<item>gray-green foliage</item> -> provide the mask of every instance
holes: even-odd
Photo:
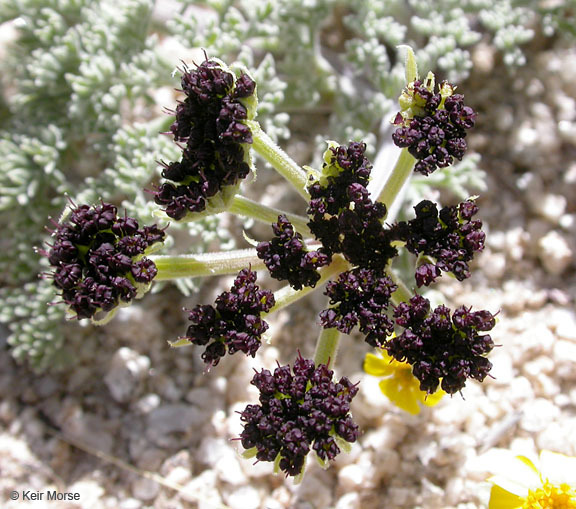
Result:
[[[415,47],[420,69],[438,70],[443,77],[452,81],[460,81],[468,76],[472,65],[471,51],[480,41],[493,46],[508,66],[524,65],[525,59],[523,47],[539,31],[549,36],[574,34],[576,0],[543,3],[537,0],[367,0],[360,2],[349,0],[207,0],[203,1],[179,0],[183,10],[169,24],[170,29],[187,45],[206,48],[209,53],[230,59],[241,53],[254,62],[254,54],[273,58],[278,80],[268,89],[266,83],[258,83],[264,95],[269,92],[283,98],[282,107],[289,111],[307,109],[329,117],[328,127],[319,123],[320,135],[340,139],[366,139],[373,152],[376,146],[376,134],[383,116],[389,113],[403,83],[403,61],[396,47],[402,43]]]
[[[158,37],[150,33],[150,21],[154,4],[151,0],[0,0],[0,22],[11,23],[17,30],[17,37],[0,63],[2,102],[0,121],[0,225],[4,233],[0,241],[0,276],[3,287],[0,291],[0,320],[9,325],[11,352],[16,358],[28,360],[35,368],[44,369],[63,357],[66,338],[78,336],[78,324],[65,321],[64,306],[47,304],[59,299],[47,278],[38,279],[38,273],[49,269],[35,248],[42,248],[49,239],[45,228],[51,215],[56,220],[69,199],[76,203],[94,203],[101,199],[121,204],[144,224],[153,222],[148,196],[142,188],[150,186],[158,171],[157,160],[178,158],[178,150],[168,137],[158,134],[168,128],[171,119],[154,108],[154,91],[162,86],[174,87],[178,80],[170,76],[174,62],[164,61],[158,52]],[[194,251],[217,239],[229,242],[229,236],[218,227],[218,220],[210,219],[195,225],[181,225],[175,228],[183,231]],[[181,281],[180,287],[187,292],[194,287],[191,281]],[[141,122],[133,121],[136,108],[140,111]]]

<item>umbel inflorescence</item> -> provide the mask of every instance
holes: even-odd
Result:
[[[176,108],[175,119],[170,129],[175,141],[183,144],[181,160],[164,165],[162,175],[166,180],[154,194],[155,202],[163,207],[168,216],[178,220],[191,213],[204,211],[212,198],[228,196],[238,183],[249,174],[251,167],[248,145],[252,143],[252,135],[246,121],[255,115],[255,83],[246,72],[237,77],[221,62],[208,59],[192,71],[185,67],[181,80],[181,86],[186,98]]]
[[[118,216],[116,207],[108,202],[92,207],[85,205],[71,208],[67,213],[66,220],[58,224],[53,232],[54,241],[47,254],[49,262],[55,268],[52,275],[54,284],[61,292],[62,300],[68,305],[77,319],[93,318],[99,313],[106,314],[122,304],[127,304],[134,299],[143,295],[158,272],[153,261],[144,255],[153,247],[164,240],[165,234],[163,230],[154,225],[141,228],[134,218]]]
[[[487,310],[474,311],[463,306],[453,311],[441,304],[432,310],[429,300],[415,289],[432,285],[445,271],[460,281],[470,276],[470,262],[483,247],[485,238],[474,198],[442,209],[426,199],[415,206],[413,219],[397,222],[387,221],[388,210],[414,170],[426,175],[464,156],[466,131],[473,126],[476,114],[450,84],[442,83],[436,93],[432,74],[423,82],[418,79],[412,52],[408,52],[407,85],[401,97],[393,140],[401,149],[398,161],[379,194],[367,190],[374,169],[365,154],[366,146],[361,140],[344,145],[329,141],[321,169],[301,168],[268,138],[256,121],[256,85],[246,68],[230,68],[216,59],[207,59],[192,69],[182,68],[181,89],[185,97],[177,106],[170,132],[183,151],[181,160],[163,164],[162,181],[153,193],[162,220],[192,220],[202,214],[226,211],[272,224],[272,236],[249,249],[192,256],[144,255],[164,238],[164,231],[155,225],[140,227],[131,217],[118,217],[114,205],[77,206],[58,224],[48,256],[56,287],[77,318],[95,318],[99,311],[110,312],[143,293],[153,280],[222,274],[237,274],[231,288],[218,296],[213,304],[197,304],[187,312],[190,323],[184,335],[170,343],[174,348],[192,344],[203,348],[201,359],[214,370],[224,356],[240,352],[255,358],[268,329],[267,316],[319,288],[327,297],[326,307],[319,315],[320,332],[313,360],[298,355],[292,366],[279,364],[273,373],[265,369],[255,373],[252,383],[260,393],[259,404],[248,405],[239,416],[245,427],[239,438],[248,456],[271,462],[288,476],[300,477],[310,450],[323,465],[360,436],[349,409],[358,388],[344,376],[336,382],[333,371],[340,334],[358,330],[368,345],[409,366],[422,393],[433,394],[440,388],[451,394],[461,391],[470,377],[482,382],[492,367],[486,356],[495,345],[488,332],[495,326],[495,316]],[[262,155],[306,200],[302,215],[290,214],[243,198],[239,185],[252,169],[252,150]],[[402,249],[416,256],[413,277],[405,283],[393,266]],[[287,285],[274,293],[257,285],[257,271],[263,269]]]
[[[260,405],[247,405],[240,418],[245,424],[240,440],[248,456],[255,456],[257,460],[278,462],[278,467],[288,475],[297,476],[302,472],[306,457],[311,449],[315,451],[319,459],[324,462],[334,459],[342,447],[357,440],[358,436],[358,427],[350,417],[350,403],[359,389],[344,376],[337,382],[333,381],[333,371],[323,364],[316,366],[312,360],[302,358],[299,354],[292,369],[288,366],[278,366],[273,373],[265,369],[255,374],[251,383],[260,391]]]

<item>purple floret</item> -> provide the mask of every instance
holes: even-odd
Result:
[[[416,106],[422,108],[423,113],[405,121],[399,113],[393,123],[399,126],[392,135],[393,142],[399,147],[408,149],[409,153],[417,159],[414,170],[424,175],[429,175],[437,169],[451,165],[454,159],[462,160],[467,147],[465,139],[468,130],[474,126],[477,115],[472,108],[463,104],[464,97],[460,94],[453,94],[446,98],[441,109],[441,94],[434,94],[425,88],[422,82],[418,80],[414,82],[414,92],[413,99]]]
[[[388,276],[379,276],[375,270],[358,268],[342,273],[336,281],[330,281],[327,285],[325,293],[330,299],[331,307],[321,312],[320,317],[322,326],[326,328],[335,328],[344,333],[350,333],[354,327],[359,326],[359,330],[364,334],[366,342],[374,347],[382,347],[388,337],[393,331],[394,323],[386,314],[390,304],[390,297],[397,287]]]
[[[193,344],[207,347],[201,357],[205,363],[215,367],[226,353],[232,354],[238,351],[254,357],[261,344],[261,336],[269,327],[266,321],[261,318],[261,314],[268,312],[275,303],[273,294],[267,290],[262,290],[256,285],[257,273],[248,269],[243,269],[236,278],[230,291],[224,292],[216,298],[215,305],[198,305],[190,311],[188,319],[193,323],[188,327],[185,338]]]
[[[390,339],[385,346],[389,355],[401,362],[407,362],[412,366],[413,374],[420,382],[420,389],[429,393],[434,393],[440,384],[444,391],[450,394],[460,391],[465,385],[467,379],[472,378],[482,382],[493,365],[484,356],[493,349],[494,344],[490,335],[479,333],[489,331],[495,326],[495,315],[485,310],[474,312],[462,305],[452,313],[446,306],[440,305],[431,311],[429,300],[417,294],[407,303],[402,303],[395,307],[394,314],[396,324],[405,329],[402,333]]]
[[[365,143],[353,142],[348,145],[330,148],[333,154],[331,164],[337,166],[341,171],[336,175],[327,176],[325,183],[313,182],[308,188],[311,198],[307,212],[310,219],[308,226],[327,254],[342,253],[348,261],[361,267],[382,270],[391,258],[397,255],[396,249],[392,246],[389,233],[382,223],[386,210],[385,204],[373,202],[368,193],[367,186],[372,166],[364,154],[366,147]]]
[[[350,414],[350,404],[359,389],[344,376],[337,382],[333,382],[333,372],[324,365],[315,366],[314,362],[299,355],[292,370],[289,365],[277,367],[273,373],[265,369],[255,373],[251,383],[260,391],[260,405],[249,405],[240,413],[244,428],[240,436],[242,446],[246,449],[257,448],[256,458],[260,461],[275,461],[280,454],[279,468],[289,476],[298,476],[302,471],[306,457],[312,448],[320,459],[327,461],[334,459],[340,451],[333,434],[350,443],[355,442],[359,436],[358,427],[354,422]]]
[[[181,161],[162,163],[163,168],[162,175],[166,180],[154,193],[155,202],[163,207],[168,216],[178,220],[192,212],[201,212],[205,210],[207,200],[222,190],[224,186],[234,185],[247,176],[250,170],[246,160],[244,145],[253,143],[251,131],[245,122],[248,116],[246,107],[240,101],[255,92],[255,82],[246,74],[242,74],[237,80],[231,72],[226,71],[215,61],[207,60],[192,70],[185,69],[181,82],[186,99],[178,104],[171,130],[175,140],[185,144]]]
[[[390,233],[394,238],[405,242],[407,250],[417,255],[425,255],[434,259],[434,263],[426,263],[417,268],[415,276],[418,287],[423,285],[427,286],[436,280],[442,271],[451,273],[460,281],[470,277],[469,262],[473,260],[475,253],[484,249],[485,234],[482,230],[482,221],[472,219],[479,209],[471,199],[461,203],[457,206],[445,207],[438,212],[436,204],[428,200],[424,200],[414,207],[416,215],[415,219],[393,225]]]
[[[81,205],[71,211],[66,222],[59,224],[53,235],[55,241],[47,254],[49,262],[54,269],[53,276],[54,285],[60,290],[63,301],[68,304],[78,319],[91,318],[100,310],[107,312],[115,308],[121,302],[128,302],[135,298],[137,293],[135,283],[149,284],[157,274],[157,269],[153,261],[141,255],[151,246],[164,240],[165,232],[155,225],[139,228],[137,220],[126,216],[118,218],[116,206],[106,203],[95,206]]]
[[[260,242],[257,247],[257,256],[264,261],[272,277],[278,280],[286,280],[294,289],[299,290],[304,286],[314,287],[321,277],[317,269],[330,263],[331,257],[325,254],[322,249],[309,251],[299,233],[295,231],[292,225],[285,215],[279,215],[277,222],[272,225],[275,237],[270,241]]]

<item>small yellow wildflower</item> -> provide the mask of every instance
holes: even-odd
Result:
[[[496,469],[497,474],[488,480],[493,483],[490,496],[489,509],[576,509],[576,457],[570,457],[543,449],[539,456],[538,467],[529,459],[523,456],[514,456],[505,454],[498,458]]]
[[[420,383],[413,375],[411,365],[398,361],[389,356],[385,350],[379,350],[380,356],[369,353],[365,356],[364,369],[368,374],[379,377],[387,377],[380,381],[379,386],[382,393],[393,403],[400,408],[414,415],[418,414],[420,410],[419,402],[430,407],[436,405],[446,393],[441,388],[431,395],[419,389]]]

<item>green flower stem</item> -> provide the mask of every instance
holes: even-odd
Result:
[[[296,290],[288,285],[278,290],[274,293],[275,301],[275,305],[270,309],[268,313],[272,313],[281,309],[304,297],[305,296],[314,291],[326,281],[335,275],[348,270],[349,266],[348,262],[343,258],[337,254],[329,266],[321,268],[319,272],[321,276],[315,287],[304,287],[300,290]]]
[[[334,365],[338,350],[340,337],[341,335],[337,328],[323,328],[318,338],[314,358],[314,362],[317,367],[320,364],[326,364],[331,370]]]
[[[224,252],[206,253],[194,255],[186,255],[172,256],[166,255],[148,256],[155,263],[158,270],[155,280],[160,281],[188,277],[198,277],[230,274],[234,274],[238,272],[242,269],[250,266],[252,270],[257,270],[265,268],[264,262],[257,257],[255,249],[244,249]]]
[[[151,127],[161,133],[170,133],[170,128],[175,120],[175,116],[169,116],[163,115],[157,118],[150,122]]]
[[[403,148],[399,156],[395,166],[384,187],[377,201],[384,203],[389,211],[400,191],[412,173],[416,160],[408,151],[407,148]]]
[[[270,138],[261,128],[258,122],[251,120],[245,121],[252,133],[253,141],[252,148],[258,153],[280,173],[287,181],[291,183],[296,190],[305,200],[309,201],[309,195],[307,189],[307,175],[305,171],[278,146]]]
[[[402,302],[408,302],[413,294],[408,288],[407,286],[392,270],[386,271],[390,277],[397,286],[397,290],[393,292],[391,296],[391,300],[394,305],[397,305]]]
[[[252,218],[270,224],[277,222],[278,216],[282,214],[287,217],[297,231],[305,237],[313,237],[307,225],[308,219],[298,215],[288,213],[281,210],[258,203],[240,195],[235,195],[227,211],[234,214]]]

